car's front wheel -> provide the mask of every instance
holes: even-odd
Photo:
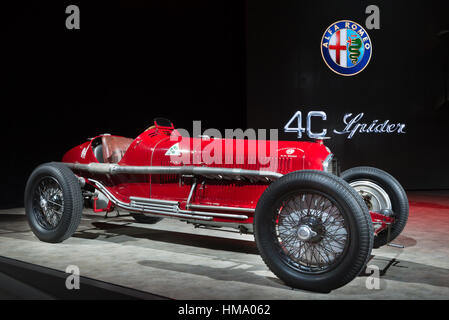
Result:
[[[272,272],[291,287],[320,292],[328,292],[344,285],[356,277],[364,268],[371,252],[373,241],[373,231],[369,213],[364,203],[358,199],[357,195],[345,181],[329,174],[312,170],[303,170],[286,175],[271,184],[262,195],[257,205],[254,220],[254,233],[257,246],[263,259]]]
[[[41,241],[54,243],[61,242],[68,238],[76,231],[81,219],[83,207],[83,199],[80,185],[78,180],[71,170],[62,164],[54,163],[47,163],[37,167],[32,173],[27,182],[25,192],[25,209],[28,221],[32,231]]]

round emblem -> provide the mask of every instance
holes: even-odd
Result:
[[[343,20],[333,23],[324,33],[321,42],[321,51],[324,61],[331,70],[338,74],[345,76],[351,76],[359,73],[367,66],[371,58],[372,52],[372,45],[368,34],[362,26],[355,22],[348,20]]]

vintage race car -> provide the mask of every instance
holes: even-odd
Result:
[[[153,125],[134,139],[106,134],[100,135],[68,151],[60,162],[52,162],[38,166],[29,177],[25,192],[25,209],[31,229],[40,240],[53,243],[65,240],[75,232],[80,223],[83,207],[91,207],[95,213],[106,213],[116,210],[129,212],[138,223],[154,224],[164,218],[175,218],[199,227],[216,228],[234,228],[243,233],[253,233],[261,256],[271,271],[291,287],[326,293],[344,285],[356,277],[365,268],[373,247],[383,246],[398,236],[405,226],[408,216],[408,202],[405,192],[397,180],[384,171],[369,167],[352,168],[340,174],[336,159],[321,139],[314,142],[254,140],[242,139],[218,139],[206,137],[183,137],[167,119],[156,118]],[[265,149],[264,155],[260,157],[261,149]],[[268,148],[275,152],[267,155]]]

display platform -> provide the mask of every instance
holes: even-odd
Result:
[[[23,208],[0,211],[0,256],[63,272],[70,265],[78,266],[81,276],[118,286],[149,293],[137,298],[164,297],[176,299],[372,299],[446,299],[449,295],[449,216],[449,191],[409,192],[410,216],[405,230],[394,242],[405,246],[404,249],[388,246],[373,250],[373,256],[368,263],[368,267],[378,266],[380,277],[378,288],[373,288],[373,278],[366,274],[361,275],[347,285],[328,294],[320,294],[294,289],[286,286],[268,270],[259,255],[252,235],[248,235],[198,228],[176,220],[166,219],[154,225],[137,224],[131,217],[107,218],[96,216],[87,210],[76,233],[63,243],[55,244],[40,242],[30,230]],[[54,283],[65,289],[65,278],[61,277]],[[72,290],[72,295],[83,294],[83,281],[80,290]]]

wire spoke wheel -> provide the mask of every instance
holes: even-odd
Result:
[[[328,271],[334,267],[340,261],[346,250],[349,236],[348,228],[343,215],[333,200],[322,194],[307,192],[301,192],[289,196],[284,200],[281,203],[274,218],[274,224],[275,238],[282,257],[285,263],[296,270],[306,273],[320,273]]]
[[[273,273],[291,287],[320,292],[329,292],[351,281],[362,271],[370,256],[373,242],[373,228],[369,212],[365,204],[356,191],[346,182],[335,175],[315,170],[300,170],[286,175],[275,181],[264,191],[257,205],[254,220],[254,232],[256,243],[262,258]]]
[[[41,227],[48,230],[54,230],[59,224],[64,211],[64,201],[62,188],[56,179],[50,176],[45,176],[40,179],[35,188],[33,194],[32,211]]]
[[[78,179],[72,171],[67,166],[57,163],[46,163],[35,168],[28,179],[25,189],[24,200],[26,216],[31,229],[39,240],[52,243],[62,242],[73,234],[80,223],[83,210],[83,198],[80,184]]]

